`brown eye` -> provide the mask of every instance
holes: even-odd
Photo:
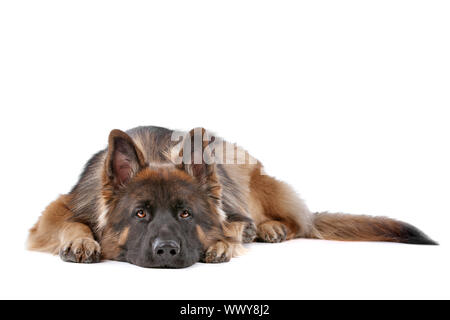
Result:
[[[143,218],[146,217],[146,214],[144,210],[141,209],[136,212],[136,216],[139,218]]]
[[[184,219],[185,219],[191,216],[190,212],[187,210],[183,210],[180,214],[179,216]]]

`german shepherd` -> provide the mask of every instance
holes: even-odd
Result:
[[[437,244],[413,225],[387,218],[345,214],[311,213],[291,187],[263,173],[263,165],[240,147],[220,139],[201,127],[182,133],[163,128],[150,126],[134,128],[126,132],[115,130],[111,131],[107,148],[94,155],[87,163],[77,183],[69,193],[61,196],[47,207],[29,234],[28,249],[59,254],[63,261],[83,263],[94,263],[104,259],[124,261],[144,267],[183,268],[200,261],[208,263],[226,262],[241,252],[242,244],[258,241],[275,243],[295,238],[307,238],[352,241],[381,241],[433,245]]]

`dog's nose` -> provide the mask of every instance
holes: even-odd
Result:
[[[154,241],[153,246],[153,252],[156,258],[173,258],[177,256],[180,252],[180,245],[177,241],[173,240],[162,240],[158,238]]]

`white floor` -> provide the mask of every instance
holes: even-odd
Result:
[[[0,298],[274,299],[357,298],[450,298],[450,232],[450,156],[449,139],[450,1],[381,1],[214,1],[137,1],[129,5],[119,1],[46,1],[0,1],[0,169]],[[247,254],[222,265],[199,264],[184,270],[143,269],[126,263],[107,262],[94,265],[65,264],[57,257],[23,250],[28,230],[48,203],[75,184],[84,164],[96,152],[105,147],[111,128],[126,130],[139,125],[157,125],[185,131],[201,125],[244,147],[265,164],[267,172],[291,184],[303,196],[311,210],[389,216],[415,225],[442,244],[436,247],[378,243],[346,243],[300,240],[279,244],[252,244]]]
[[[64,299],[68,298],[137,299],[342,299],[450,298],[449,289],[450,284],[448,250],[446,246],[422,246],[380,243],[350,243],[300,239],[278,244],[251,244],[246,254],[225,264],[197,264],[189,268],[176,270],[162,269],[145,269],[127,263],[107,262],[91,265],[64,263],[56,256],[19,250],[3,261],[0,277],[0,298],[51,298]]]

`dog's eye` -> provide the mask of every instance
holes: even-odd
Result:
[[[143,210],[141,209],[136,212],[136,216],[139,218],[143,218],[146,217],[146,212]]]
[[[185,210],[183,210],[180,214],[179,216],[184,219],[188,218],[192,215],[191,214],[187,209]]]

